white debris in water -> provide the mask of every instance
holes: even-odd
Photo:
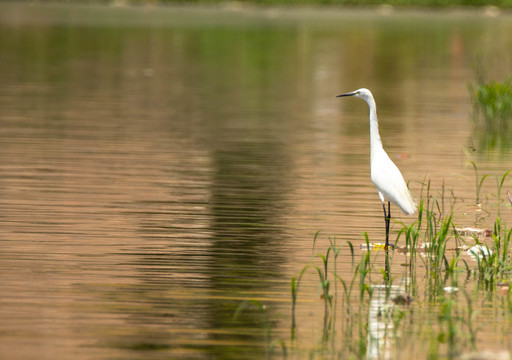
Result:
[[[492,255],[492,252],[487,246],[483,245],[476,245],[466,250],[466,253],[472,257],[476,260],[478,259],[476,258],[482,259],[487,258]]]
[[[444,287],[443,290],[447,293],[453,293],[458,292],[459,289],[456,287],[446,286],[448,287]]]

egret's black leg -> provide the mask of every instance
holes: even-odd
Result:
[[[388,204],[387,221],[387,231],[386,242],[387,242],[386,246],[390,245],[389,244],[389,234],[390,226],[391,216],[390,207],[390,203],[388,200]]]
[[[384,217],[385,223],[386,235],[386,239],[387,237],[387,232],[388,234],[387,227],[387,213],[385,204],[383,201],[382,206],[383,204]]]
[[[383,207],[385,220],[386,232],[385,253],[385,267],[386,281],[390,281],[390,275],[389,256],[389,252],[388,254],[389,246],[389,233],[391,216],[390,209],[390,203],[388,200],[388,208],[386,212],[386,207],[384,201],[383,203]]]
[[[386,232],[386,236],[385,249],[388,250],[389,244],[389,237],[390,221],[391,217],[390,210],[390,203],[388,200],[388,209],[386,212],[386,207],[384,202],[383,204],[384,216],[385,220]]]

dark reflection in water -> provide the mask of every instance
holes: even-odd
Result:
[[[0,294],[0,358],[66,357],[97,358],[169,357],[259,359],[267,355],[270,345],[265,337],[270,325],[281,335],[289,329],[289,281],[310,260],[313,234],[320,229],[357,244],[364,230],[375,240],[383,234],[380,204],[368,176],[368,135],[367,108],[355,102],[340,105],[333,96],[362,86],[371,87],[378,101],[384,144],[409,179],[421,181],[427,173],[437,182],[472,184],[473,176],[460,159],[460,148],[468,141],[466,82],[471,73],[472,54],[483,49],[501,62],[492,70],[498,73],[510,68],[511,58],[503,44],[510,41],[510,22],[477,17],[424,15],[380,17],[373,13],[248,11],[238,12],[182,8],[107,8],[0,4],[0,11],[0,137]],[[253,306],[234,319],[239,304],[253,298],[268,306],[265,314]],[[319,302],[304,304],[305,314],[316,312]],[[461,188],[462,197],[473,197],[473,187]],[[303,294],[305,299],[319,299],[315,289]],[[507,164],[493,163],[482,165],[499,171]],[[339,271],[343,271],[349,256],[343,253]],[[320,331],[320,323],[313,322],[311,332]],[[315,347],[317,337],[306,339]]]
[[[225,144],[230,150],[214,152],[213,157],[216,161],[212,167],[215,171],[211,176],[211,193],[207,201],[186,204],[188,208],[196,206],[207,206],[210,223],[202,238],[174,238],[174,232],[182,233],[194,225],[185,218],[174,222],[171,217],[160,217],[151,222],[151,226],[142,226],[142,238],[150,242],[159,236],[154,233],[161,233],[168,243],[165,249],[151,252],[142,250],[132,264],[141,274],[142,283],[149,287],[146,291],[140,291],[139,286],[135,287],[133,296],[151,303],[167,292],[169,297],[166,301],[155,303],[149,314],[133,314],[138,323],[157,322],[182,329],[187,324],[194,324],[190,332],[173,334],[172,340],[158,332],[144,334],[145,345],[170,347],[199,348],[223,358],[259,358],[264,356],[264,349],[253,343],[263,341],[266,323],[262,321],[262,314],[252,311],[234,321],[234,315],[243,300],[271,293],[276,290],[277,281],[283,276],[279,268],[285,259],[274,239],[285,239],[279,225],[279,214],[287,209],[282,200],[286,192],[285,175],[272,178],[285,170],[278,165],[283,161],[276,145],[266,144],[267,148],[272,147],[272,157],[262,157],[253,148],[261,146],[257,142]],[[152,202],[143,206],[167,208],[168,214],[173,214],[174,203]],[[213,342],[214,346],[207,346],[207,342]],[[133,339],[130,340],[127,346],[132,346]],[[176,291],[182,295],[175,298]]]
[[[217,264],[221,268],[225,266],[228,274],[235,274],[235,278],[254,278],[257,272],[268,267],[268,274],[278,275],[275,266],[283,261],[283,255],[279,248],[279,242],[274,241],[280,238],[284,241],[282,229],[279,227],[281,214],[286,213],[286,207],[283,203],[283,199],[286,195],[287,189],[285,170],[279,164],[287,162],[278,146],[271,144],[258,144],[241,144],[232,150],[214,153],[215,161],[213,179],[213,188],[211,201],[213,241],[213,252],[216,256]],[[264,146],[273,156],[260,159],[261,150]],[[222,281],[222,276],[217,280]]]

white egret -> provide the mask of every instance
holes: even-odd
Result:
[[[375,101],[371,92],[367,88],[362,88],[355,91],[339,95],[337,97],[355,96],[365,100],[369,107],[370,113],[369,117],[370,123],[370,147],[371,169],[371,179],[377,189],[379,197],[383,205],[386,228],[386,251],[389,247],[389,232],[391,215],[390,210],[390,202],[398,206],[405,215],[412,215],[416,212],[417,207],[405,182],[403,177],[398,168],[388,156],[383,147],[378,128],[378,121]],[[388,209],[386,212],[386,199],[388,203]]]

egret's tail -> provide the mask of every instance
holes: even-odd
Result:
[[[417,209],[417,205],[409,191],[407,191],[407,195],[404,201],[403,200],[401,204],[398,204],[402,211],[405,215],[413,215],[416,213]]]

